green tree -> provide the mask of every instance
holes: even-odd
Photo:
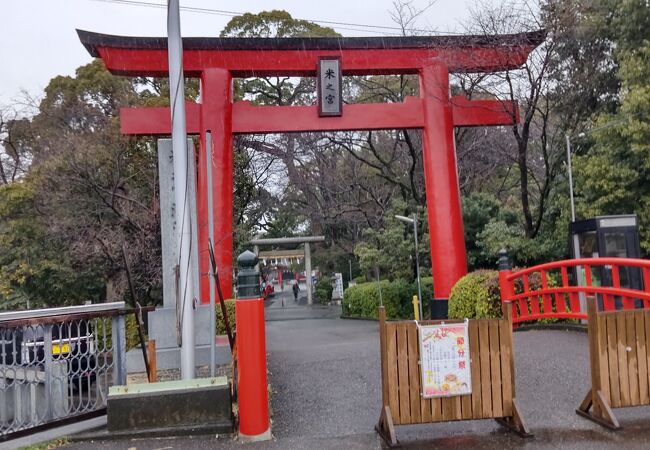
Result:
[[[142,301],[153,301],[160,284],[160,241],[157,184],[157,159],[155,148],[144,140],[126,138],[120,135],[118,120],[119,109],[124,106],[140,104],[145,93],[136,80],[110,75],[99,59],[77,69],[75,77],[61,76],[53,78],[46,88],[44,97],[38,104],[38,111],[32,118],[18,122],[8,131],[21,148],[33,157],[26,180],[30,190],[29,220],[38,228],[15,228],[7,232],[8,238],[18,242],[16,252],[43,254],[46,259],[54,242],[61,268],[69,266],[75,269],[61,274],[70,276],[65,281],[70,285],[80,282],[87,273],[94,277],[90,286],[100,285],[104,288],[100,299],[123,300],[127,291],[124,264],[121,251],[123,245],[127,246],[137,292]],[[80,297],[73,293],[52,289],[47,304],[65,304]],[[84,300],[97,300],[98,295],[85,296]],[[50,286],[45,278],[39,290]],[[42,232],[42,239],[27,237]]]
[[[374,278],[376,269],[380,270],[380,276],[391,280],[398,279],[413,281],[416,275],[414,253],[413,227],[398,220],[394,216],[398,214],[407,216],[412,214],[403,202],[395,201],[384,218],[384,227],[377,229],[368,228],[364,232],[364,239],[355,248],[355,253],[358,258],[361,270]],[[430,258],[430,251],[428,229],[426,225],[426,210],[419,208],[418,213],[419,227],[418,231],[419,247],[419,258],[421,269],[421,276],[427,276]]]
[[[593,145],[588,154],[576,158],[575,168],[577,193],[579,197],[578,212],[583,217],[589,217],[600,214],[616,214],[636,212],[639,216],[641,239],[641,246],[645,254],[650,253],[650,158],[650,49],[650,39],[646,39],[640,43],[636,42],[632,45],[621,45],[619,75],[621,82],[621,103],[616,113],[600,115],[594,124]],[[626,17],[635,14],[633,5],[640,6],[639,2],[622,2],[621,8],[627,12]]]
[[[48,236],[46,222],[36,213],[35,190],[30,178],[0,187],[0,309],[8,310],[74,304],[84,300],[99,300],[103,286],[91,269],[73,265],[68,256],[65,243],[52,239]]]

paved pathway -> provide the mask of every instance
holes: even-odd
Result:
[[[274,441],[245,445],[229,439],[208,437],[93,443],[93,448],[148,449],[201,449],[214,448],[279,449],[382,449],[382,444],[373,430],[380,410],[380,384],[378,326],[376,322],[337,319],[337,308],[304,305],[304,299],[295,305],[291,292],[287,290],[283,309],[280,296],[267,301],[267,345],[270,379],[273,389],[272,400]],[[582,449],[627,449],[650,448],[650,407],[615,410],[625,429],[615,434],[576,415],[574,411],[584,396],[589,384],[587,334],[573,331],[539,330],[515,333],[516,377],[518,399],[524,416],[535,438],[525,440],[503,429],[491,420],[397,427],[397,434],[403,448],[553,449],[559,448]],[[69,448],[89,448],[90,442],[72,443]]]

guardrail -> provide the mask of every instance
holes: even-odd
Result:
[[[499,280],[502,301],[513,303],[512,320],[514,324],[529,321],[553,318],[587,320],[586,297],[597,297],[600,311],[631,310],[643,307],[650,308],[650,261],[641,259],[615,258],[586,258],[551,262],[520,270],[514,272],[510,270],[506,255],[502,252],[500,261]],[[625,287],[623,282],[631,280],[633,276],[641,281],[644,288],[640,289]]]
[[[4,440],[33,432],[60,422],[77,420],[105,413],[109,386],[126,384],[126,347],[124,315],[130,312],[124,309],[124,302],[0,313],[0,440]]]

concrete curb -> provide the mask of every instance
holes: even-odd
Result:
[[[369,321],[378,322],[378,319],[366,317],[362,317],[344,316],[340,316],[340,319],[352,320]]]
[[[180,437],[217,435],[229,439],[234,437],[232,429],[221,426],[215,426],[211,425],[209,426],[166,428],[117,432],[110,432],[106,429],[102,429],[95,432],[84,433],[68,436],[68,441],[73,442],[110,441],[123,440],[136,438],[141,439],[166,437],[164,438]]]
[[[587,332],[587,326],[579,324],[571,323],[553,323],[549,324],[536,324],[526,325],[514,328],[513,332],[521,332],[539,330],[550,330],[569,331],[585,333]]]
[[[30,435],[6,441],[0,443],[0,450],[21,448],[65,437],[70,438],[70,435],[86,432],[93,430],[99,429],[106,426],[107,420],[106,414],[102,416],[50,429]]]

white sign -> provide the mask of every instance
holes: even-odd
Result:
[[[342,77],[340,59],[339,57],[320,57],[318,63],[318,94],[319,116],[342,116]]]
[[[334,288],[332,294],[332,300],[339,300],[343,299],[343,281],[342,274],[340,273],[335,273],[334,276]]]
[[[422,392],[423,398],[445,397],[471,394],[471,376],[468,331],[468,324],[467,320],[463,323],[440,324],[434,325],[418,326],[420,350]]]

